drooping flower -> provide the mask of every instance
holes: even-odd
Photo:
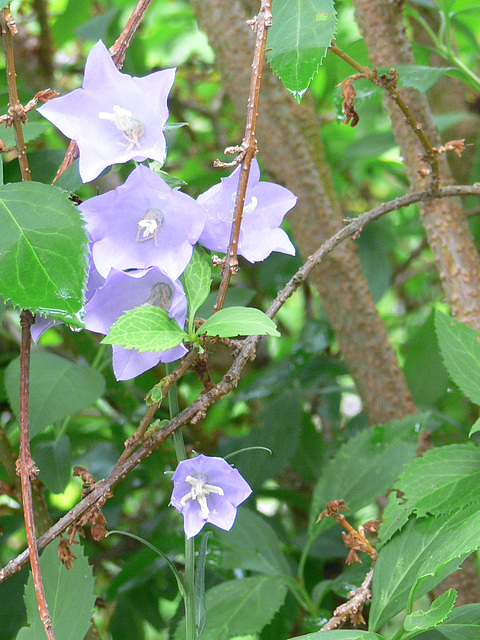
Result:
[[[99,287],[91,299],[85,306],[84,322],[87,329],[99,333],[106,334],[117,319],[126,311],[142,305],[151,305],[160,307],[168,311],[170,317],[176,320],[180,327],[184,326],[187,310],[187,302],[181,283],[173,280],[155,266],[149,269],[124,272],[112,269],[103,286]],[[188,350],[181,344],[168,351],[140,353],[134,349],[128,350],[120,346],[113,346],[113,370],[117,380],[126,380],[137,376],[161,362],[171,362],[184,356]]]
[[[238,506],[248,498],[252,491],[250,487],[237,470],[233,468],[222,458],[202,456],[180,462],[172,478],[174,485],[171,503],[184,517],[184,530],[187,538],[195,537],[207,522],[227,531],[231,529],[235,519]]]
[[[53,99],[37,110],[64,134],[77,142],[79,149],[79,169],[82,180],[88,182],[94,179],[108,166],[133,160],[140,162],[148,158],[164,163],[166,145],[163,129],[168,117],[167,97],[174,81],[175,69],[162,70],[141,78],[122,73],[117,69],[107,48],[100,40],[95,44],[86,60],[85,73],[82,87],[66,95]]]
[[[294,255],[295,248],[285,232],[279,227],[286,213],[295,206],[297,198],[287,188],[268,182],[260,182],[260,173],[258,162],[254,159],[251,166],[238,245],[238,253],[252,263],[264,260],[274,251]],[[199,240],[200,244],[211,250],[226,253],[230,239],[240,168],[238,167],[229,177],[221,179],[221,183],[214,186],[199,196],[197,200],[205,209],[207,216],[205,226]]]
[[[205,221],[205,211],[196,201],[186,194],[172,188],[154,172],[142,165],[132,171],[125,183],[113,190],[85,201],[79,207],[87,223],[86,228],[93,242],[93,258],[96,268],[106,278],[111,268],[120,270],[131,269],[143,269],[153,266],[159,267],[174,280],[180,276],[191,259],[193,248],[203,229]]]

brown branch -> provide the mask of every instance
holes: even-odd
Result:
[[[230,368],[223,377],[220,383],[207,393],[201,396],[167,424],[164,428],[148,437],[137,450],[126,459],[117,463],[109,476],[97,483],[91,493],[78,504],[38,539],[37,544],[39,550],[43,549],[72,525],[99,501],[105,500],[105,496],[143,460],[162,444],[177,430],[189,422],[195,422],[204,415],[209,406],[229,393],[238,383],[243,368],[253,355],[260,336],[251,336],[244,341],[242,348]],[[273,318],[289,298],[307,278],[315,267],[322,262],[329,253],[345,239],[358,234],[369,223],[392,211],[397,210],[416,202],[444,197],[453,197],[461,195],[480,197],[480,183],[473,186],[457,186],[441,187],[437,190],[425,190],[405,196],[384,204],[360,216],[341,230],[321,246],[307,261],[279,293],[266,312],[267,317]],[[0,572],[0,583],[22,568],[28,560],[28,551],[24,551],[6,565]]]
[[[233,164],[241,163],[241,167],[234,211],[234,217],[228,249],[222,268],[222,277],[213,311],[219,311],[223,306],[230,281],[231,275],[238,272],[238,259],[237,254],[238,242],[251,163],[257,152],[256,129],[261,79],[268,29],[272,23],[271,0],[261,0],[261,7],[258,14],[249,24],[256,33],[256,40],[252,68],[250,90],[247,105],[247,115],[244,139],[239,147],[232,148],[234,152],[239,151],[239,155]],[[228,166],[223,163],[216,161],[215,166]],[[227,148],[226,153],[232,150]]]
[[[440,176],[438,160],[439,151],[433,147],[421,124],[417,120],[408,106],[400,94],[396,86],[398,75],[392,68],[389,72],[390,77],[384,76],[379,76],[376,67],[372,70],[368,67],[361,65],[333,43],[329,46],[329,51],[339,57],[350,66],[359,72],[357,76],[350,79],[351,81],[361,78],[366,78],[376,86],[385,89],[398,107],[404,115],[407,123],[419,140],[425,151],[427,160],[431,167],[432,181],[433,185],[437,185],[440,180]]]
[[[19,413],[20,431],[20,447],[19,456],[16,467],[21,480],[22,496],[28,551],[40,616],[48,639],[55,640],[52,624],[45,593],[41,572],[36,538],[31,481],[38,475],[38,470],[31,456],[29,430],[29,375],[31,339],[30,328],[35,319],[29,310],[22,310],[20,319],[22,330],[20,365],[20,409]]]
[[[362,615],[362,610],[365,603],[370,600],[372,596],[370,587],[373,579],[374,568],[372,567],[367,573],[364,580],[359,588],[354,590],[349,593],[350,600],[336,608],[333,616],[319,631],[327,631],[332,630],[342,625],[350,618],[355,627],[360,622],[364,621]]]
[[[123,67],[126,51],[134,35],[138,29],[145,14],[152,0],[139,0],[120,36],[109,50],[117,69],[121,69]],[[62,164],[53,182],[55,182],[60,176],[78,157],[78,147],[75,141],[71,140]]]

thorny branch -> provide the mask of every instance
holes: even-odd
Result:
[[[152,0],[139,0],[121,34],[109,51],[116,66],[119,70],[123,67],[126,51],[146,12]],[[53,182],[55,182],[60,176],[78,157],[78,148],[76,143],[73,139],[70,143],[61,166]]]
[[[252,336],[243,341],[243,345],[230,368],[225,374],[220,382],[212,390],[201,396],[160,430],[146,439],[138,449],[127,458],[117,463],[108,477],[98,482],[91,493],[87,496],[38,539],[37,544],[39,550],[43,549],[70,527],[74,525],[89,509],[100,501],[104,501],[105,496],[143,460],[162,444],[176,431],[189,422],[195,424],[204,416],[208,407],[230,392],[237,385],[244,366],[254,356],[256,345],[261,336]],[[304,283],[311,272],[334,248],[348,237],[357,236],[367,224],[390,212],[420,201],[446,197],[465,196],[480,196],[480,183],[472,186],[453,186],[441,187],[436,190],[427,189],[398,198],[363,214],[339,231],[322,245],[306,262],[278,294],[267,310],[266,315],[272,319],[293,293]],[[0,572],[0,583],[24,567],[28,559],[28,551],[24,551],[6,565]]]
[[[389,75],[383,75],[379,76],[376,68],[371,69],[360,64],[333,43],[332,43],[329,50],[355,69],[358,73],[350,78],[341,83],[344,87],[344,93],[347,86],[353,88],[349,82],[362,78],[366,78],[375,85],[386,90],[405,116],[407,122],[425,150],[426,156],[425,158],[430,166],[432,185],[434,188],[440,183],[440,177],[438,161],[439,150],[433,147],[421,124],[417,120],[403,99],[397,87],[398,74],[394,69],[390,69]],[[354,111],[351,116],[355,122]],[[355,92],[353,91],[352,99]]]
[[[238,272],[238,260],[237,253],[240,230],[251,163],[257,152],[256,129],[261,79],[268,29],[272,23],[271,0],[261,0],[261,7],[258,15],[248,23],[256,33],[256,40],[253,59],[250,89],[247,105],[247,118],[244,138],[240,146],[226,149],[224,153],[240,153],[232,163],[223,163],[216,161],[213,166],[223,167],[241,164],[241,168],[234,210],[234,217],[228,249],[222,267],[222,276],[214,308],[218,312],[223,306],[230,281],[231,275]]]

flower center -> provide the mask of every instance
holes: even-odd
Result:
[[[164,221],[164,215],[161,210],[152,208],[147,211],[144,216],[143,219],[138,222],[138,227],[136,239],[136,242],[146,241],[153,238],[156,248],[157,246],[157,237],[158,231]]]
[[[247,215],[251,213],[256,209],[258,201],[256,197],[252,197],[249,203],[244,205],[243,212],[243,216]],[[230,217],[233,222],[234,217],[235,205],[237,196],[237,192],[234,192],[232,195],[233,204],[234,206],[231,212]]]
[[[117,128],[121,131],[123,136],[128,143],[129,144],[119,143],[122,146],[126,147],[127,152],[129,152],[135,147],[139,147],[139,141],[145,132],[145,127],[142,122],[133,118],[130,111],[117,105],[113,105],[113,113],[103,112],[99,112],[99,118],[105,120],[113,122]]]
[[[207,520],[210,511],[207,504],[207,496],[212,493],[214,493],[223,496],[224,492],[222,488],[217,486],[206,483],[208,479],[204,474],[200,474],[192,476],[188,475],[184,480],[193,488],[180,500],[180,504],[183,508],[188,500],[198,500],[203,520]]]
[[[165,283],[159,282],[153,286],[151,294],[148,300],[141,306],[156,306],[168,311],[170,308],[173,295],[172,289],[169,285]]]

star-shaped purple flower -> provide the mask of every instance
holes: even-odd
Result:
[[[180,327],[184,326],[187,310],[187,302],[181,283],[171,279],[156,266],[148,269],[125,272],[112,269],[103,286],[99,287],[91,299],[85,306],[84,322],[87,329],[98,333],[107,334],[114,322],[126,311],[142,305],[151,305],[158,306],[168,311],[170,317],[176,320]],[[137,376],[161,362],[171,362],[184,356],[187,351],[182,343],[175,348],[162,352],[140,353],[134,349],[127,350],[119,346],[113,346],[113,370],[117,380],[126,380]]]
[[[142,78],[133,77],[118,71],[105,45],[100,41],[95,44],[86,60],[85,73],[82,88],[50,101],[37,110],[66,136],[76,141],[79,148],[79,169],[82,180],[88,182],[94,179],[108,166],[133,160],[140,162],[148,158],[164,163],[166,145],[163,128],[168,118],[167,97],[174,81],[175,69],[168,69],[156,72]]]
[[[274,251],[294,255],[295,248],[285,232],[279,227],[286,213],[295,206],[297,198],[287,188],[268,182],[260,182],[260,173],[258,162],[254,159],[251,166],[245,201],[237,253],[253,263],[264,260]],[[200,244],[211,250],[226,253],[230,239],[240,168],[239,166],[229,177],[221,179],[221,183],[214,186],[198,197],[197,202],[203,206],[207,215],[205,226],[199,240]]]
[[[174,487],[170,503],[184,516],[184,530],[187,538],[195,537],[207,522],[227,531],[231,529],[235,519],[238,506],[247,499],[252,492],[250,487],[237,470],[233,468],[222,458],[201,456],[180,462],[172,478]]]
[[[196,201],[186,194],[173,189],[154,172],[142,165],[132,172],[124,184],[113,190],[85,201],[79,207],[87,223],[86,228],[93,242],[93,258],[96,268],[106,278],[111,268],[120,270],[131,269],[143,269],[156,265],[174,280],[180,276],[191,259],[193,248],[203,229],[205,221],[205,211]]]

